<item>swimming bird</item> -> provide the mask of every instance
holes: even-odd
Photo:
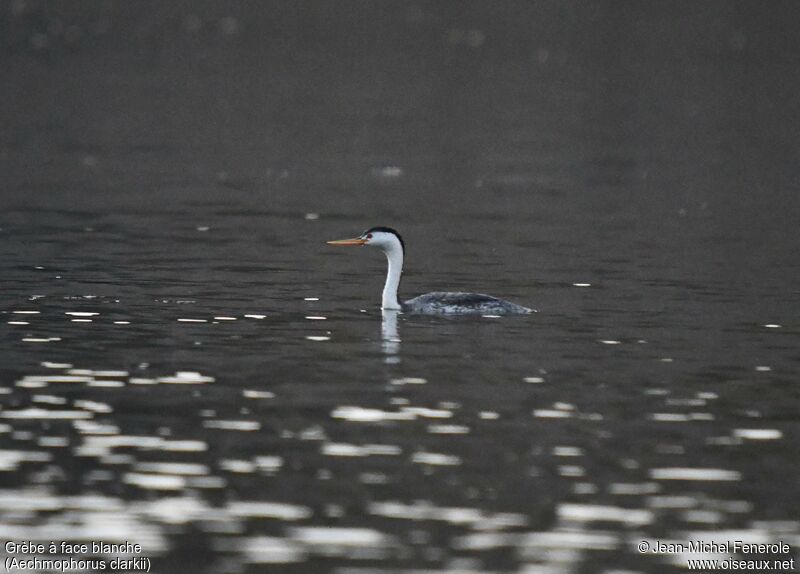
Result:
[[[398,232],[391,228],[379,226],[370,228],[356,238],[328,241],[328,245],[343,246],[365,246],[376,247],[383,251],[388,261],[387,275],[382,295],[382,309],[419,314],[483,314],[500,315],[529,313],[533,310],[486,294],[458,292],[431,292],[414,298],[401,303],[398,298],[398,290],[401,278],[405,249],[404,241]]]

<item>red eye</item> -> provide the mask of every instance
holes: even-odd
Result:
[[[371,233],[369,234],[367,234],[366,238],[368,239],[372,239],[372,237],[373,237]]]

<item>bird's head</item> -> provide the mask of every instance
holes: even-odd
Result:
[[[377,247],[386,252],[394,250],[398,247],[404,254],[404,243],[402,238],[398,232],[391,228],[379,226],[371,228],[363,232],[360,236],[350,239],[328,241],[328,245],[343,246],[368,246]]]

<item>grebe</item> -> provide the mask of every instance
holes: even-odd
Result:
[[[405,247],[399,232],[387,227],[372,227],[356,238],[331,241],[326,243],[338,246],[372,246],[380,248],[386,255],[388,262],[387,276],[382,295],[382,309],[421,314],[529,314],[531,309],[494,297],[484,294],[457,292],[431,292],[400,303],[398,299],[398,289],[401,277]]]

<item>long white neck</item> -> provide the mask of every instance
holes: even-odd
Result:
[[[401,306],[398,298],[398,290],[402,273],[403,259],[403,248],[398,244],[391,244],[384,249],[388,263],[387,275],[382,295],[382,309],[387,310],[401,310]]]

